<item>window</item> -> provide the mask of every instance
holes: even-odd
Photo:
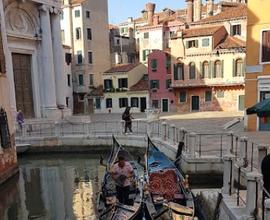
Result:
[[[202,73],[201,77],[204,78],[208,77],[209,73],[209,64],[206,60],[204,63],[203,61],[202,68]]]
[[[139,99],[136,97],[132,97],[131,100],[131,107],[139,107]]]
[[[80,10],[75,10],[75,17],[80,17]]]
[[[65,61],[67,65],[71,65],[70,64],[72,61],[72,54],[70,53],[65,53]]]
[[[243,60],[241,59],[237,59],[235,63],[235,69],[234,76],[243,76],[244,74],[243,64]]]
[[[193,62],[189,64],[189,79],[195,79],[196,77],[196,67],[194,62]]]
[[[88,52],[88,63],[90,64],[94,63],[93,62],[92,52]]]
[[[205,91],[205,102],[208,102],[212,101],[212,91]]]
[[[86,11],[86,18],[90,18],[90,11]]]
[[[128,79],[126,78],[119,78],[118,81],[118,88],[128,88]]]
[[[79,86],[83,86],[84,84],[83,74],[79,74],[78,77],[79,82]]]
[[[202,39],[202,47],[208,47],[210,43],[209,38],[206,38]]]
[[[144,39],[149,39],[149,32],[145,32],[144,35]]]
[[[66,97],[66,106],[69,107],[69,97]]]
[[[159,107],[159,101],[157,100],[153,100],[152,103],[152,107],[156,109],[160,108]]]
[[[93,74],[89,74],[89,85],[92,86],[93,86],[94,82],[94,75]]]
[[[182,91],[181,93],[180,91],[179,98],[180,103],[186,102],[186,91]]]
[[[105,79],[104,82],[104,86],[105,90],[112,89],[113,88],[112,81],[111,79]]]
[[[67,82],[69,88],[71,85],[71,75],[69,74],[67,74]]]
[[[64,12],[63,10],[60,14],[61,18],[62,21],[64,18]]]
[[[187,49],[192,48],[198,48],[198,40],[191,40],[186,42],[186,47]]]
[[[170,37],[170,39],[174,37],[175,35],[176,37],[176,33],[174,31],[170,31],[169,35]]]
[[[235,35],[241,35],[241,25],[239,24],[237,25],[233,25],[232,28],[232,33],[233,37]]]
[[[129,107],[128,106],[128,98],[119,98],[119,108]]]
[[[152,50],[147,49],[145,50],[143,50],[143,61],[146,61],[147,58],[151,51]]]
[[[127,33],[128,31],[128,27],[125,27],[121,28],[121,33]]]
[[[63,30],[61,30],[61,38],[62,42],[65,42],[65,31]]]
[[[261,62],[270,62],[270,30],[265,30],[267,31],[263,31],[262,33],[261,50],[262,51],[261,54]]]
[[[87,38],[88,40],[92,40],[92,33],[91,28],[87,28]]]
[[[184,80],[184,64],[182,63],[178,63],[180,64],[175,64],[174,67],[174,80]]]
[[[224,98],[224,91],[217,91],[217,98]]]
[[[76,40],[82,39],[81,38],[81,28],[77,28],[75,29],[76,31]]]
[[[77,64],[82,64],[82,51],[77,51]]]
[[[120,45],[120,41],[121,40],[117,39],[117,45]]]
[[[84,94],[79,94],[78,97],[78,101],[84,101]]]
[[[152,59],[151,61],[151,65],[152,71],[156,71],[157,69],[157,59]]]
[[[150,89],[159,89],[159,80],[150,80]]]
[[[166,89],[172,88],[171,87],[171,79],[166,79]]]
[[[112,99],[111,98],[107,98],[106,101],[106,108],[112,108]]]
[[[221,61],[217,60],[219,61],[215,61],[214,66],[214,71],[213,78],[218,78],[222,77],[223,73],[222,72],[222,65]]]
[[[101,109],[101,102],[100,98],[96,98],[95,101],[95,105],[96,109]]]

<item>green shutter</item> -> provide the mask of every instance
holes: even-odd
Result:
[[[233,73],[232,76],[235,77],[236,75],[236,62],[234,58],[232,61],[232,69]]]
[[[224,78],[224,60],[222,60],[221,63],[221,78]]]
[[[151,62],[151,66],[152,70],[156,70],[157,68],[157,60],[156,59],[152,59]]]
[[[146,50],[143,50],[143,61],[147,60],[146,59]]]

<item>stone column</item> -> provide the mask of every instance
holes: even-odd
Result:
[[[65,87],[66,81],[66,77],[64,74],[64,59],[62,43],[61,37],[60,16],[61,10],[54,8],[52,13],[51,16],[51,22],[52,38],[54,65],[55,76],[56,96],[56,103],[58,107],[62,107],[66,106],[65,97],[66,85]]]
[[[188,147],[187,145],[188,150],[188,154],[193,157],[195,157],[195,153],[196,137],[196,133],[193,132],[189,134],[188,139],[189,139],[188,142]]]
[[[42,34],[41,52],[42,54],[42,65],[43,73],[42,71],[43,77],[43,102],[44,111],[43,113],[45,117],[50,115],[50,111],[55,110],[56,108],[55,84],[54,70],[53,55],[52,43],[51,32],[50,18],[49,11],[49,7],[45,5],[43,5],[39,8],[40,10],[40,18]]]
[[[267,154],[268,150],[268,147],[264,146],[258,146],[258,169],[261,173],[261,167],[262,161]]]
[[[266,199],[268,200],[265,200],[265,220],[270,220],[270,199]]]
[[[233,155],[226,155],[228,156],[224,156],[223,161],[224,159],[224,167],[223,178],[223,182],[222,193],[230,195],[233,191],[234,183],[233,185],[234,180],[233,171]]]
[[[248,215],[253,216],[254,216],[255,211],[257,206],[257,199],[259,195],[256,195],[256,188],[258,187],[257,185],[259,180],[262,179],[262,175],[257,172],[250,172],[246,174],[247,180],[247,191],[246,206]]]

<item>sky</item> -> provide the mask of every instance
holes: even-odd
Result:
[[[132,17],[135,18],[140,17],[141,13],[141,11],[145,8],[145,4],[149,2],[156,3],[156,11],[160,11],[165,8],[177,9],[184,8],[185,8],[186,4],[185,0],[108,0],[109,18],[109,22],[112,24],[118,24],[122,22],[127,20],[128,17]]]

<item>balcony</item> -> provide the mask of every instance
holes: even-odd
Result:
[[[207,78],[201,79],[183,80],[176,80],[172,81],[172,83],[171,87],[175,88],[179,88],[206,87],[211,87],[230,86],[239,86],[244,85],[245,79],[244,81],[244,77],[233,77],[229,79],[225,78]]]
[[[103,90],[105,94],[106,93],[111,93],[122,92],[126,92],[130,90],[127,88],[108,88]]]

